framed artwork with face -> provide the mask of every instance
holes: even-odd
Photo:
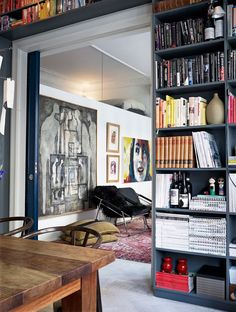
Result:
[[[119,178],[120,164],[120,156],[118,155],[107,155],[107,164],[106,168],[107,172],[107,183],[112,182],[119,182]]]
[[[108,123],[107,124],[107,129],[106,146],[106,151],[109,152],[118,153],[119,151],[120,133],[120,126],[116,124]]]

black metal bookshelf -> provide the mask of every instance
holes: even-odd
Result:
[[[202,211],[178,208],[164,208],[156,207],[156,184],[155,173],[153,180],[153,250],[152,265],[153,287],[154,295],[159,297],[196,304],[229,311],[236,311],[236,301],[231,301],[229,295],[229,269],[233,262],[235,266],[236,257],[229,256],[229,244],[232,238],[236,236],[236,213],[229,212],[229,188],[228,175],[232,172],[236,173],[236,166],[228,166],[228,159],[234,146],[236,146],[236,124],[227,124],[228,89],[236,96],[236,80],[231,80],[227,79],[227,52],[232,48],[236,48],[236,37],[227,37],[227,17],[224,18],[224,38],[210,41],[164,49],[156,50],[155,39],[155,28],[157,24],[191,18],[200,17],[206,12],[209,5],[209,1],[203,1],[198,3],[188,5],[174,9],[153,14],[153,66],[155,69],[155,61],[164,59],[169,60],[181,57],[185,57],[202,54],[208,52],[219,50],[224,52],[225,57],[224,61],[225,77],[224,81],[220,81],[182,86],[154,89],[153,92],[153,145],[155,146],[157,136],[180,135],[189,135],[193,131],[207,131],[215,135],[222,161],[222,168],[157,168],[154,172],[159,173],[187,172],[193,185],[193,195],[199,194],[199,192],[213,174],[216,177],[224,176],[226,185],[226,211]],[[170,214],[181,214],[194,216],[213,217],[219,217],[226,218],[226,255],[214,254],[205,254],[200,252],[187,251],[156,247],[156,217],[159,213]],[[155,115],[156,97],[162,97],[169,95],[175,98],[193,96],[201,96],[206,98],[208,102],[212,97],[214,92],[218,92],[225,105],[225,123],[217,125],[191,126],[185,127],[161,128],[157,129]],[[156,287],[155,280],[156,272],[161,270],[162,259],[167,256],[171,256],[174,261],[181,257],[187,258],[190,272],[196,272],[204,264],[222,267],[225,272],[225,300],[220,300],[213,297],[198,295],[193,291],[189,293],[183,293],[178,291]],[[220,2],[226,13],[227,5],[234,3],[229,0]],[[156,158],[156,150],[154,147],[153,156],[153,168],[156,168],[155,160]],[[153,5],[159,1],[153,0]],[[154,73],[154,82],[157,77]]]

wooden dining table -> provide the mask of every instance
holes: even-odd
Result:
[[[96,312],[97,277],[97,273],[99,269],[114,261],[115,257],[113,252],[96,249],[75,246],[51,242],[41,241],[11,237],[0,236],[0,311],[5,312],[9,311],[14,312],[32,312],[37,311],[62,298],[62,311],[71,312]]]

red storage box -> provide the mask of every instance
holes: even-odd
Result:
[[[187,274],[189,275],[181,275],[170,273],[160,272],[156,272],[156,287],[161,288],[163,288],[171,290],[179,291],[188,293],[192,291],[194,287],[194,274],[192,273]]]

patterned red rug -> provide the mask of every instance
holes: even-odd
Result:
[[[128,229],[130,236],[127,236],[126,232],[123,224],[118,226],[120,233],[116,236],[118,236],[118,241],[109,243],[105,243],[100,246],[101,249],[110,250],[115,251],[116,258],[134,261],[140,262],[151,263],[151,229],[146,229],[148,230],[143,231],[144,227],[143,226],[143,221],[141,218],[137,218],[130,223],[128,223]],[[151,228],[151,220],[148,220],[148,224]]]

